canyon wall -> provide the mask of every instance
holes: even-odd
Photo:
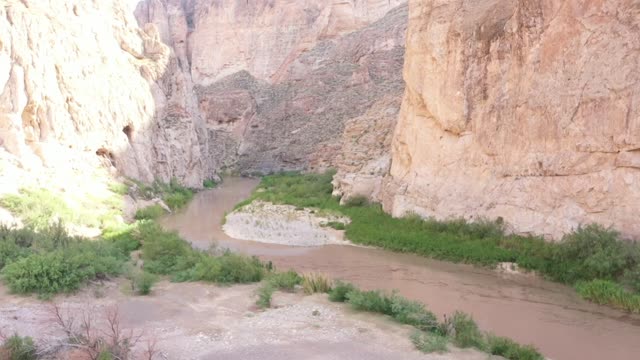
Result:
[[[148,182],[175,178],[189,187],[200,187],[205,179],[216,178],[220,172],[261,173],[283,170],[322,169],[335,166],[342,147],[344,127],[349,120],[376,121],[372,108],[388,113],[397,112],[403,89],[402,70],[408,9],[402,0],[262,0],[258,1],[180,0],[143,0],[132,15],[124,1],[70,0],[62,1],[8,0],[0,10],[0,146],[25,168],[69,167],[78,162],[86,162],[89,154],[125,175]],[[385,132],[390,135],[394,122],[386,123]],[[379,172],[378,181],[389,167],[387,160],[385,170]]]
[[[201,119],[206,140],[205,167],[214,171],[230,171],[245,174],[304,169],[320,170],[336,166],[336,159],[341,153],[344,128],[347,121],[361,117],[373,107],[382,111],[397,112],[403,91],[402,70],[407,17],[407,9],[402,0],[262,0],[258,1],[180,0],[146,0],[137,6],[136,15],[141,27],[153,22],[159,30],[160,37],[172,50],[177,62],[176,72],[191,86],[196,108],[189,107],[190,117]],[[393,121],[384,129],[389,135],[393,127]],[[375,105],[381,101],[389,106]]]
[[[88,153],[101,157],[107,165],[114,165],[128,175],[147,181],[180,177],[188,184],[201,183],[202,171],[199,161],[202,151],[192,119],[186,118],[178,125],[157,122],[168,114],[167,89],[175,87],[176,80],[166,77],[173,63],[170,49],[161,42],[156,28],[152,25],[139,28],[124,1],[73,0],[63,1],[7,0],[0,9],[0,145],[17,159],[23,168],[68,167]]]
[[[410,212],[436,217],[503,218],[516,232],[542,234],[554,239],[582,224],[593,222],[614,226],[627,235],[640,235],[640,149],[640,2],[632,0],[555,1],[459,0],[410,0],[409,5],[409,24],[404,75],[406,89],[392,147],[392,166],[383,191],[385,209],[397,216]]]

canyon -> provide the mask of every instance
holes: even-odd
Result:
[[[133,15],[124,2],[7,0],[0,10],[0,143],[6,156],[27,171],[62,168],[89,158],[123,175],[146,182],[176,180],[193,189],[228,172],[248,175],[290,170],[322,171],[336,167],[335,194],[347,199],[361,194],[381,203],[394,217],[411,213],[437,218],[502,219],[511,231],[555,239],[583,224],[594,222],[619,229],[626,237],[640,234],[635,215],[640,208],[639,96],[640,6],[634,0],[554,1],[351,0],[347,1],[317,0],[291,1],[146,0],[139,3]]]

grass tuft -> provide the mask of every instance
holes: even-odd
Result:
[[[310,273],[312,274],[306,274],[302,276],[302,286],[305,294],[323,293],[327,293],[331,290],[330,281],[326,276],[322,274]]]
[[[280,273],[273,273],[268,277],[268,281],[273,287],[283,291],[292,292],[294,291],[296,285],[299,285],[302,281],[302,277],[294,271],[290,270],[289,271]]]
[[[31,337],[22,337],[17,334],[15,334],[10,337],[6,338],[0,348],[0,358],[8,360],[34,360],[38,359],[36,345]]]

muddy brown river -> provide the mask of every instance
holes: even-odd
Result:
[[[428,308],[440,316],[459,310],[471,313],[483,329],[526,343],[535,344],[547,358],[558,360],[629,360],[640,359],[640,317],[589,303],[579,298],[571,288],[527,275],[501,273],[487,269],[432,260],[417,256],[355,246],[331,245],[319,247],[295,247],[232,239],[223,232],[221,226],[224,215],[238,202],[248,197],[258,183],[255,179],[229,178],[218,188],[199,193],[183,211],[171,215],[162,220],[164,226],[177,231],[197,247],[207,248],[214,244],[220,247],[270,260],[280,269],[292,268],[300,272],[322,272],[334,279],[342,279],[367,289],[398,290],[400,294],[427,304]]]

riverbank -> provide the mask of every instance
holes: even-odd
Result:
[[[493,267],[501,263],[513,263],[525,270],[533,271],[549,279],[571,285],[577,285],[578,292],[587,299],[635,313],[640,313],[640,283],[637,278],[640,273],[640,245],[622,240],[615,231],[595,225],[585,226],[566,236],[559,243],[547,242],[540,238],[506,234],[503,223],[487,221],[469,222],[462,220],[439,221],[411,216],[396,219],[383,212],[379,204],[370,204],[363,198],[349,199],[343,207],[338,199],[333,197],[331,181],[333,174],[329,172],[324,174],[279,174],[265,177],[252,196],[237,206],[242,207],[256,200],[328,211],[348,217],[351,221],[345,225],[347,239],[357,244],[375,246],[394,251],[413,253],[437,259]]]

